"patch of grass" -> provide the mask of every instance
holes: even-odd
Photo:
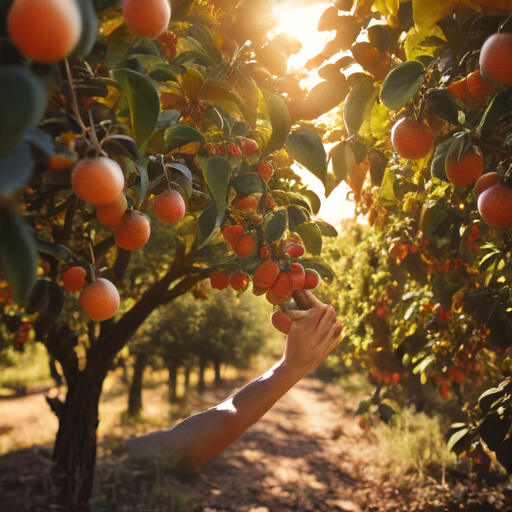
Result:
[[[441,475],[447,467],[455,463],[457,458],[447,448],[440,419],[436,417],[430,417],[423,413],[418,413],[412,408],[405,408],[393,416],[389,425],[381,423],[373,430],[376,436],[381,455],[381,463],[385,469],[395,474],[413,474],[437,476]]]
[[[0,368],[0,387],[9,388],[17,388],[35,386],[52,386],[54,382],[50,375],[48,354],[46,348],[40,343],[26,345],[24,352],[18,352],[12,349],[7,350],[6,358],[10,363]]]

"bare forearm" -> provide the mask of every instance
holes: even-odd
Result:
[[[145,442],[139,448],[145,448],[145,452],[158,453],[171,460],[177,470],[185,471],[195,469],[215,457],[231,444],[270,409],[297,381],[304,376],[303,372],[289,368],[286,364],[280,362],[261,377],[250,383],[216,407],[190,417],[180,423],[170,430],[157,432],[146,437]]]

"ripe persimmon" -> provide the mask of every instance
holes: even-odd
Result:
[[[15,0],[8,13],[7,24],[10,40],[23,55],[41,63],[48,63],[60,60],[68,56],[72,51],[80,39],[82,31],[82,20],[80,10],[76,0]]]
[[[287,298],[291,295],[294,289],[294,282],[292,274],[288,272],[280,272],[280,273],[272,286],[272,288],[277,296]]]
[[[393,127],[391,134],[392,138],[392,142],[396,152],[401,158],[412,160],[419,160],[427,156],[431,150],[433,145],[434,136],[432,132],[426,125],[409,118],[404,118],[396,123]]]
[[[245,234],[239,239],[237,243],[234,251],[237,256],[241,258],[247,257],[253,253],[256,247],[256,242],[253,236],[249,234]]]
[[[258,143],[255,140],[251,139],[243,139],[241,142],[242,152],[244,156],[250,156],[257,153],[260,151]]]
[[[171,13],[170,5],[168,0],[123,0],[122,10],[125,22],[132,34],[138,37],[146,37],[152,39],[157,37],[164,32],[169,24]]]
[[[481,193],[486,190],[492,186],[500,184],[499,176],[497,172],[491,172],[483,175],[479,178],[475,185],[474,192],[475,197],[477,200]]]
[[[100,223],[107,227],[114,228],[120,224],[127,207],[127,200],[123,192],[113,201],[101,206],[97,207],[96,212],[97,217]]]
[[[87,158],[80,161],[74,166],[71,176],[72,188],[76,195],[87,202],[96,206],[101,206],[109,203],[115,200],[121,193],[124,187],[124,176],[120,166],[114,160],[104,157],[97,157],[93,158]]]
[[[259,256],[261,259],[265,259],[269,258],[271,253],[270,248],[268,245],[264,244],[259,249]]]
[[[284,252],[288,254],[290,257],[294,258],[298,258],[304,255],[305,251],[304,246],[300,245],[302,244],[290,243],[292,244],[289,244],[285,247]]]
[[[458,186],[465,186],[476,182],[482,174],[484,165],[484,160],[483,155],[479,147],[473,145],[468,147],[461,157],[459,161],[449,155],[446,160],[445,167],[446,176],[451,183]]]
[[[235,291],[239,291],[243,289],[247,285],[248,281],[248,278],[246,274],[239,272],[231,274],[230,279],[229,281],[231,286]]]
[[[150,234],[150,225],[147,216],[137,211],[128,210],[124,213],[120,223],[116,228],[114,232],[114,238],[117,246],[127,250],[135,250],[141,248],[148,241]]]
[[[511,86],[512,84],[512,34],[508,33],[496,33],[489,37],[484,43],[480,51],[479,63],[481,71],[484,77],[495,82]]]
[[[270,304],[278,306],[284,303],[285,299],[284,297],[280,297],[280,296],[276,294],[273,288],[269,288],[266,292],[266,298],[267,300]]]
[[[168,223],[174,223],[183,219],[186,209],[185,201],[179,192],[175,190],[167,190],[153,199],[153,206],[157,217],[161,220]]]
[[[485,80],[480,71],[478,70],[474,72],[469,74],[467,78],[467,85],[470,93],[481,103],[487,103],[489,97],[494,95],[498,91],[499,87],[497,85]]]
[[[80,305],[85,314],[95,321],[103,321],[112,318],[118,311],[120,303],[120,297],[117,289],[113,283],[103,278],[99,278],[85,287],[80,296]]]
[[[286,335],[289,334],[293,322],[289,317],[280,310],[276,310],[278,311],[273,312],[271,316],[271,323],[277,330]]]
[[[244,227],[238,224],[236,225],[230,225],[225,228],[222,233],[223,237],[230,245],[234,252],[237,243],[244,233]]]
[[[255,287],[263,288],[267,288],[273,285],[280,273],[280,269],[276,262],[271,260],[267,260],[258,267],[254,273],[253,282]]]
[[[63,276],[63,280],[64,286],[68,291],[73,292],[79,291],[83,289],[86,284],[87,276],[87,272],[83,267],[79,266],[74,266],[69,268],[64,272]]]
[[[266,181],[269,181],[272,177],[274,173],[274,169],[271,163],[267,161],[259,163],[259,164],[257,168],[258,172],[262,178]]]
[[[305,274],[305,283],[303,288],[306,289],[315,289],[318,285],[320,281],[320,277],[318,273],[314,270],[310,269],[306,269]]]
[[[222,272],[215,272],[210,275],[210,279],[211,287],[215,289],[223,290],[229,286],[229,276],[226,274]]]
[[[304,287],[306,278],[305,271],[304,267],[299,263],[292,263],[291,268],[291,273],[293,280],[295,290],[301,289]]]
[[[494,228],[501,229],[508,227],[512,222],[512,188],[507,186],[498,185],[494,185],[482,192],[478,199],[478,209],[481,216],[485,223]]]
[[[78,155],[75,153],[55,153],[50,156],[48,165],[50,170],[59,172],[62,171],[67,171],[71,169],[76,163],[78,159]]]
[[[234,209],[248,213],[255,213],[258,207],[259,201],[256,197],[252,195],[247,196],[242,198],[237,201],[234,205]]]

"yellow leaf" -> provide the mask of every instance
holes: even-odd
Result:
[[[460,0],[412,0],[413,6],[413,15],[415,24],[419,32],[421,32],[430,30],[438,21],[454,13]]]
[[[198,100],[197,99],[200,91],[203,86],[204,82],[204,78],[200,72],[193,68],[187,68],[186,72],[181,77],[181,85],[188,98],[192,101]]]
[[[173,150],[168,154],[171,155],[175,153],[186,154],[192,155],[197,153],[199,150],[201,146],[201,142],[192,142]]]

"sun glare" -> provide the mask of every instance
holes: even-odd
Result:
[[[290,57],[288,61],[290,68],[298,69],[304,66],[308,60],[321,53],[327,41],[333,36],[330,32],[317,32],[317,22],[321,15],[332,2],[326,1],[320,1],[306,5],[299,5],[295,2],[284,2],[275,6],[275,13],[280,22],[276,30],[276,34],[284,32],[302,42],[302,48],[299,53]],[[322,200],[322,206],[318,216],[338,228],[343,219],[353,217],[354,203],[345,199],[350,189],[345,183],[340,184],[329,197],[325,200],[323,184],[307,171],[297,168],[295,170],[309,187],[317,193]],[[315,70],[305,79],[301,81],[301,86],[309,90],[322,81]]]

